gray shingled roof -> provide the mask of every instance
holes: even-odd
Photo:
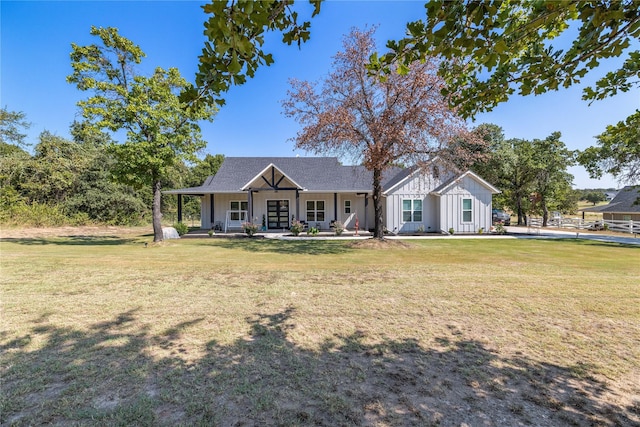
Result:
[[[260,173],[272,164],[305,190],[319,192],[372,192],[372,173],[361,166],[342,166],[336,157],[226,157],[216,175],[208,177],[202,186],[165,191],[166,193],[177,194],[237,193]],[[407,170],[392,168],[385,173],[383,180],[383,188],[396,181],[398,176],[405,174]]]
[[[596,212],[619,213],[640,213],[640,186],[627,186],[618,192],[616,196],[612,199],[610,203],[606,205],[582,209],[583,211]]]

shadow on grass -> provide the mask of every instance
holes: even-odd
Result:
[[[12,243],[24,245],[54,245],[87,246],[98,246],[121,245],[135,243],[139,242],[140,240],[136,238],[124,238],[117,236],[87,236],[82,235],[78,236],[59,237],[43,238],[0,238],[0,242]]]
[[[238,239],[216,239],[213,243],[215,246],[227,249],[242,250],[250,252],[265,252],[285,254],[299,254],[316,255],[339,254],[345,253],[355,250],[350,247],[348,242],[342,241],[318,240],[303,240],[295,241],[285,240],[240,238]]]
[[[181,342],[186,329],[203,319],[180,323],[159,335],[151,335],[147,327],[136,320],[136,310],[126,311],[113,320],[96,323],[88,331],[35,324],[29,334],[2,343],[3,389],[1,404],[3,425],[73,424],[92,425],[325,425],[440,425],[444,426],[475,425],[638,425],[638,406],[621,407],[606,403],[602,397],[608,388],[589,374],[591,366],[560,366],[536,362],[525,357],[504,358],[484,347],[480,342],[464,339],[459,331],[438,339],[437,348],[423,348],[413,339],[371,342],[363,332],[327,338],[318,351],[301,348],[290,340],[287,334],[296,327],[294,307],[281,312],[257,314],[246,319],[248,334],[228,346],[212,341],[195,356],[192,349]],[[28,348],[34,340],[42,344],[36,350]]]

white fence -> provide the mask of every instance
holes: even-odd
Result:
[[[593,231],[606,230],[627,233],[631,233],[640,234],[640,221],[626,220],[606,220],[586,221],[580,218],[554,218],[547,221],[547,228],[551,227],[564,228]],[[529,228],[539,229],[542,225],[542,218],[529,217],[527,223]]]

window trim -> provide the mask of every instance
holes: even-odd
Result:
[[[424,217],[423,212],[424,206],[423,199],[402,199],[402,210],[401,214],[403,223],[422,223]],[[410,202],[410,210],[405,210],[405,201]],[[410,219],[405,221],[405,213],[409,211]],[[416,209],[416,202],[420,202],[420,209]],[[420,219],[416,219],[416,215],[418,212],[420,215]]]
[[[344,200],[343,202],[344,214],[351,214],[352,212],[352,206],[350,198],[349,200]],[[347,205],[348,202],[348,207]]]
[[[307,200],[305,204],[305,217],[307,223],[316,222],[324,222],[326,218],[326,200]],[[323,202],[323,209],[318,209],[318,202]],[[318,219],[318,213],[322,213],[323,219]],[[313,203],[313,209],[309,209],[309,203]],[[310,219],[309,214],[313,212],[313,219]]]
[[[471,198],[462,198],[461,209],[461,222],[464,223],[472,223],[473,221],[473,199]],[[468,200],[470,205],[469,209],[465,209],[465,201]],[[465,213],[469,212],[469,219],[465,221]]]
[[[248,213],[248,200],[229,200],[229,219],[232,221],[246,221]],[[238,204],[238,209],[234,209],[233,206],[234,202]],[[242,209],[244,203],[246,209]],[[243,214],[244,211],[244,216]]]

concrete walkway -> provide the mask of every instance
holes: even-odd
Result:
[[[633,236],[628,237],[616,235],[585,232],[579,232],[546,228],[534,228],[515,226],[507,226],[507,235],[500,235],[488,233],[484,234],[456,234],[452,235],[435,233],[422,235],[388,235],[384,238],[405,240],[426,239],[560,239],[577,238],[605,242],[640,246],[640,238]],[[331,232],[322,232],[315,236],[310,236],[303,232],[298,236],[292,236],[290,232],[262,232],[256,233],[256,237],[269,239],[282,240],[363,240],[371,238],[371,234],[367,232],[360,232],[357,236],[351,231],[346,231],[340,237]],[[245,234],[241,232],[223,234],[218,232],[213,238],[247,238]],[[208,238],[207,230],[195,230],[182,237],[193,237]]]

